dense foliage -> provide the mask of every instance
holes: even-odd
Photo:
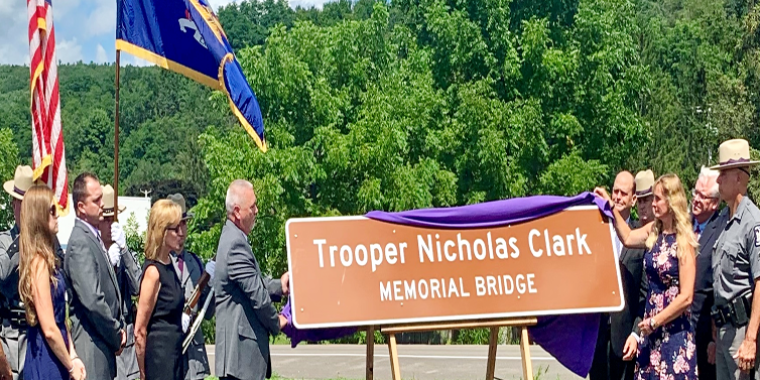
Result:
[[[260,214],[251,238],[256,255],[267,273],[278,275],[286,269],[284,223],[291,217],[360,214],[376,209],[395,211],[426,207],[440,207],[537,194],[571,195],[611,181],[618,170],[651,168],[658,174],[674,171],[691,187],[701,165],[713,164],[720,141],[740,136],[759,148],[760,66],[759,6],[749,0],[463,0],[340,1],[326,4],[323,9],[290,9],[284,0],[244,1],[220,8],[219,17],[262,107],[271,151],[262,155],[232,117],[223,96],[172,73],[155,68],[126,67],[122,71],[120,193],[134,196],[149,188],[155,198],[181,188],[195,205],[190,239],[192,249],[207,258],[214,255],[224,216],[224,194],[231,179],[246,178],[255,183]],[[63,65],[60,70],[64,128],[71,179],[82,170],[93,170],[106,180],[113,176],[113,65]],[[0,148],[5,149],[12,139],[21,149],[19,159],[29,161],[28,67],[0,66],[0,127],[13,131],[0,133]],[[5,175],[14,161],[13,153],[0,161],[0,174]]]

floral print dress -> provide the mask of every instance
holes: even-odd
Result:
[[[636,367],[636,379],[662,380],[697,379],[696,349],[694,331],[689,320],[689,314],[688,310],[664,326],[659,326],[653,333],[648,336],[640,338]],[[649,284],[644,319],[657,315],[669,305],[679,293],[679,263],[677,255],[676,234],[660,234],[656,243],[644,256],[644,266]]]

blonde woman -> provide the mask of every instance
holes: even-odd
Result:
[[[86,375],[83,362],[77,356],[66,321],[65,280],[53,250],[55,237],[58,230],[58,216],[53,193],[47,186],[34,186],[26,192],[21,208],[19,282],[19,295],[25,306],[28,325],[26,354],[24,368],[24,378],[28,380],[47,380],[84,379]]]
[[[639,325],[641,332],[637,356],[636,379],[696,379],[696,350],[694,330],[689,320],[690,308],[693,297],[696,272],[695,250],[697,242],[693,232],[684,189],[678,177],[673,174],[666,174],[659,178],[654,184],[654,198],[652,204],[655,220],[639,229],[631,230],[617,211],[613,211],[615,215],[614,224],[621,241],[628,247],[646,248],[644,266],[649,285],[643,321]],[[597,188],[594,192],[609,201],[609,196],[604,189]]]
[[[185,368],[181,347],[183,338],[181,321],[184,302],[184,293],[171,261],[170,252],[179,250],[183,239],[184,230],[180,226],[182,215],[180,206],[169,200],[158,200],[150,210],[145,251],[145,259],[135,326],[135,344],[141,380],[183,380]]]

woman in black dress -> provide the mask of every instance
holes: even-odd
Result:
[[[150,213],[145,250],[146,259],[144,264],[135,327],[135,344],[141,380],[184,380],[185,363],[182,358],[181,347],[183,338],[181,321],[184,301],[184,293],[169,256],[171,251],[179,249],[183,231],[180,227],[182,213],[180,206],[169,200],[159,200],[152,207]]]

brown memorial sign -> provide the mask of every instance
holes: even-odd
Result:
[[[458,321],[476,319],[620,311],[624,306],[619,269],[614,251],[612,226],[595,206],[578,206],[549,216],[523,223],[491,228],[465,229],[422,228],[378,221],[359,216],[289,219],[286,225],[293,317],[295,327],[304,328],[395,324],[417,322]]]

